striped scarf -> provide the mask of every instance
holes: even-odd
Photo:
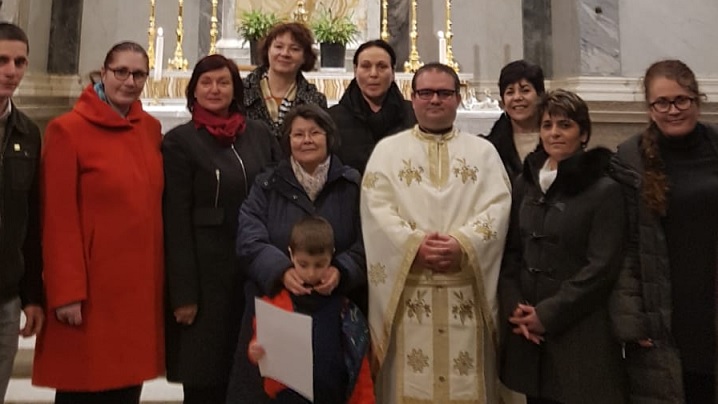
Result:
[[[265,104],[275,130],[275,133],[279,133],[278,129],[282,124],[286,115],[291,109],[296,98],[297,89],[296,82],[290,87],[280,105],[278,105],[270,90],[268,80],[268,75],[266,72],[260,81],[260,87]]]

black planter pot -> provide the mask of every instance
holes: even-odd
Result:
[[[321,67],[334,68],[345,68],[345,57],[346,49],[345,45],[340,44],[336,43],[320,43],[320,59]]]
[[[249,41],[250,47],[250,63],[253,65],[257,66],[260,64],[260,60],[261,58],[258,53],[258,41]]]

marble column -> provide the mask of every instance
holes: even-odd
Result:
[[[220,39],[217,44],[218,52],[231,59],[245,63],[249,63],[249,49],[243,49],[243,40],[239,38],[236,28],[236,2],[239,0],[222,0],[221,12],[222,16],[221,20]]]
[[[200,2],[199,17],[198,44],[198,57],[201,58],[209,54],[211,40],[210,35],[212,11],[212,1],[208,0]],[[222,33],[223,21],[223,12],[222,14],[224,0],[218,0],[217,12],[218,24],[218,28]],[[220,40],[219,36],[216,40]]]
[[[552,44],[551,5],[551,0],[522,0],[522,6],[523,16],[522,20],[523,32],[523,58],[528,61],[542,67],[545,77],[552,77],[553,73]]]
[[[411,29],[410,24],[411,0],[388,0],[388,20],[389,42],[395,50],[397,57],[397,61],[396,72],[403,72],[403,68],[404,62],[408,60],[410,49],[410,43],[409,34]]]
[[[83,0],[53,0],[51,12],[50,40],[48,52],[47,72],[51,74],[59,74],[70,75],[78,73],[83,6]]]
[[[20,0],[4,0],[0,2],[0,21],[11,22],[18,25],[19,19],[19,14]]]
[[[579,0],[575,1],[553,0],[551,5],[552,25],[553,63],[553,78],[560,78],[580,76],[619,76],[621,72],[621,64],[619,26],[619,13],[618,0]]]

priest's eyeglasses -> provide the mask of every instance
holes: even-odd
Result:
[[[669,100],[664,98],[660,98],[653,102],[649,104],[656,112],[665,113],[669,112],[671,110],[671,106],[673,106],[679,111],[684,111],[689,109],[696,99],[695,97],[679,96],[672,100]]]
[[[435,93],[440,100],[445,100],[455,95],[457,90],[449,89],[440,89],[436,90],[432,89],[419,89],[414,92],[420,99],[425,100],[429,100],[433,99]]]
[[[132,71],[128,69],[123,67],[124,68],[115,69],[108,67],[105,68],[110,71],[112,71],[116,79],[123,81],[127,79],[131,74],[134,81],[137,82],[141,82],[147,79],[149,73],[145,71],[141,70]]]

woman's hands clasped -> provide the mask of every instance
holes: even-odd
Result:
[[[515,326],[512,331],[516,334],[525,336],[524,337],[528,340],[538,345],[544,340],[543,334],[546,332],[537,314],[535,307],[531,305],[519,303],[509,318],[510,323]]]

